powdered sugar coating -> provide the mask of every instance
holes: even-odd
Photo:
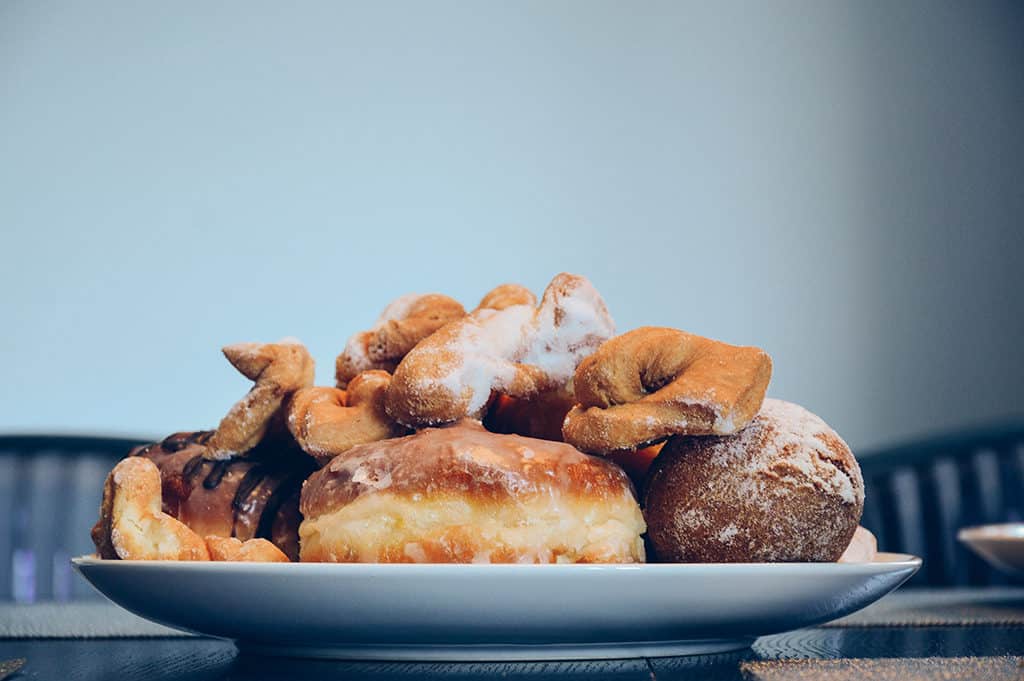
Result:
[[[385,326],[388,321],[403,319],[408,315],[410,310],[413,306],[422,296],[423,294],[413,293],[403,295],[396,299],[386,306],[377,320],[370,330],[373,331],[379,330]]]
[[[376,365],[370,358],[368,352],[368,341],[371,336],[371,332],[362,332],[354,335],[349,338],[342,353],[346,359],[350,367],[349,371],[355,375],[363,371],[375,369]]]
[[[736,435],[724,437],[679,437],[671,440],[653,464],[645,489],[645,504],[650,539],[660,560],[686,562],[834,561],[843,553],[858,524],[864,501],[863,481],[856,461],[844,441],[822,420],[799,405],[768,398],[749,426]]]
[[[548,285],[538,309],[525,305],[514,305],[500,310],[479,309],[467,316],[442,328],[408,353],[396,370],[387,401],[388,413],[401,423],[412,426],[432,425],[449,422],[465,417],[479,417],[493,392],[514,397],[528,397],[567,385],[580,361],[614,334],[614,324],[600,296],[588,280],[580,276],[560,274]]]
[[[797,404],[769,398],[765,400],[760,412],[749,427],[733,438],[721,438],[711,455],[711,463],[723,467],[738,466],[752,477],[765,474],[762,469],[769,470],[789,487],[805,487],[837,495],[846,504],[863,504],[863,485],[856,485],[848,472],[836,464],[837,456],[833,449],[837,440],[849,451],[844,442],[822,419]],[[752,450],[760,455],[749,456]]]
[[[369,355],[368,345],[374,334],[384,328],[389,321],[401,319],[407,315],[409,310],[422,295],[415,293],[411,293],[399,297],[387,305],[373,325],[369,330],[357,333],[350,337],[346,343],[342,355],[348,363],[347,371],[353,376],[364,371],[384,368],[385,370],[391,367],[381,367],[379,363],[372,360]]]
[[[393,371],[403,356],[420,341],[448,322],[465,315],[465,309],[458,301],[440,294],[414,294],[402,296],[388,304],[371,328],[350,337],[343,351],[336,359],[336,378],[338,387],[344,388],[350,380],[363,371],[376,370]]]
[[[473,313],[445,343],[423,348],[420,360],[447,370],[423,378],[427,386],[441,388],[454,396],[467,395],[467,414],[474,414],[483,409],[490,395],[492,386],[499,391],[514,382],[516,367],[505,358],[515,356],[526,335],[530,333],[530,327],[534,314],[534,308],[518,304],[500,311],[485,309]]]

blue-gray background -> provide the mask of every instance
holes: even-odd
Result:
[[[366,327],[389,300],[409,291],[449,293],[470,306],[496,282],[519,281],[539,290],[559,270],[583,273],[602,291],[622,331],[643,324],[669,325],[770,350],[776,361],[771,394],[803,403],[833,424],[857,449],[1024,412],[1022,233],[1024,210],[1024,17],[1021,3],[941,2],[612,3],[608,2],[210,3],[52,2],[0,1],[0,356],[3,365],[0,429],[153,434],[212,425],[248,387],[217,352],[227,342],[297,336],[315,353],[320,383],[330,383],[334,357],[350,333]]]

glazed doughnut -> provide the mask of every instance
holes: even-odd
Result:
[[[643,496],[650,544],[657,560],[667,562],[835,562],[851,542],[863,509],[864,487],[859,467],[846,443],[819,418],[796,404],[768,398],[749,426],[736,435],[721,437],[674,437],[665,445],[650,469]]]
[[[157,467],[150,461],[139,458],[128,458],[119,462],[108,475],[105,483],[99,519],[91,533],[100,558],[134,560],[209,560],[209,553],[203,540],[184,524],[162,511],[161,480]]]
[[[200,536],[236,537],[244,541],[254,538],[267,538],[293,560],[298,560],[298,527],[301,520],[298,509],[299,490],[303,481],[315,468],[313,460],[299,449],[290,436],[265,439],[245,457],[219,461],[210,460],[205,455],[205,445],[212,435],[212,431],[174,433],[161,442],[133,448],[128,456],[150,460],[159,469],[162,482],[162,510],[185,524]]]
[[[398,362],[420,341],[448,322],[465,316],[466,311],[458,301],[440,294],[408,294],[394,301],[386,307],[370,330],[356,334],[349,339],[344,350],[336,359],[336,379],[338,388],[345,388],[350,380],[363,371],[374,370],[393,371]]]
[[[396,369],[386,397],[386,411],[398,422],[412,428],[452,422],[465,417],[478,418],[484,413],[493,392],[518,398],[529,398],[566,385],[580,360],[614,333],[614,326],[603,301],[589,281],[579,276],[561,273],[549,284],[538,307],[516,305],[500,310],[482,309],[447,325],[422,341],[402,361]]]
[[[247,395],[230,409],[207,444],[206,454],[210,459],[223,460],[247,453],[260,443],[274,418],[278,416],[284,400],[295,391],[314,384],[314,362],[304,346],[295,340],[285,340],[277,343],[240,343],[223,348],[223,353],[235,368],[256,383]]]
[[[403,435],[408,431],[386,415],[384,408],[384,397],[391,378],[386,371],[364,371],[349,381],[347,390],[327,387],[315,387],[302,389],[293,395],[287,407],[287,424],[289,430],[303,450],[323,465],[332,458],[356,445]]]
[[[771,376],[771,358],[760,348],[734,346],[670,328],[643,327],[609,340],[579,365],[574,378],[574,390],[579,405],[571,410],[564,421],[563,434],[565,441],[588,453],[606,454],[612,451],[633,449],[676,435],[730,434],[739,431],[754,417],[761,405]]]
[[[304,519],[300,528],[302,561],[330,562],[473,562],[482,563],[641,562],[644,557],[642,515],[627,477],[616,465],[599,458],[586,456],[567,444],[487,432],[478,422],[468,420],[445,428],[427,428],[413,435],[357,446],[338,456],[310,477],[302,490],[301,509]]]
[[[271,562],[290,562],[288,557],[276,546],[265,539],[257,538],[244,541],[233,537],[220,537],[211,535],[204,538],[211,560],[216,561]]]

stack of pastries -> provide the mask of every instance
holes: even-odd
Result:
[[[93,538],[99,556],[108,559],[355,562],[566,563],[863,561],[873,558],[874,539],[858,525],[863,505],[863,483],[857,463],[844,441],[820,419],[798,405],[765,397],[773,365],[763,349],[731,345],[670,328],[643,327],[618,335],[603,299],[585,277],[560,273],[538,299],[528,289],[510,283],[493,289],[470,311],[444,294],[408,295],[392,303],[369,330],[352,335],[335,361],[336,387],[314,386],[314,360],[297,340],[229,345],[223,354],[253,385],[212,430],[175,433],[161,442],[133,449],[108,475]]]

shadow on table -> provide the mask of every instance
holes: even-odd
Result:
[[[267,658],[249,654],[239,654],[227,674],[227,679],[298,679],[312,681],[345,678],[374,680],[438,679],[525,678],[538,681],[546,679],[596,679],[614,681],[648,681],[652,678],[651,669],[644,659],[595,661],[541,662],[442,663],[356,662],[278,658]]]
[[[739,678],[739,662],[756,656],[750,649],[734,653],[675,658],[586,661],[463,663],[418,663],[322,661],[279,658],[264,658],[254,655],[238,655],[227,676],[231,679],[305,679],[316,681],[323,679],[354,678],[373,680],[522,678],[538,681],[549,679],[579,679],[652,681],[657,668],[657,678],[698,678],[710,681],[725,681]]]
[[[419,679],[523,678],[539,681],[546,679],[597,679],[643,681],[682,681],[686,680],[721,681],[741,679],[740,662],[803,659],[991,656],[1024,654],[1024,638],[1019,627],[934,627],[914,628],[807,629],[759,639],[752,649],[731,654],[670,658],[594,661],[499,663],[426,663],[352,662],[266,657],[239,653],[231,642],[211,639],[33,639],[0,641],[0,659],[26,658],[26,666],[14,679],[90,681],[104,679],[123,681],[293,681],[359,678],[373,681]]]

